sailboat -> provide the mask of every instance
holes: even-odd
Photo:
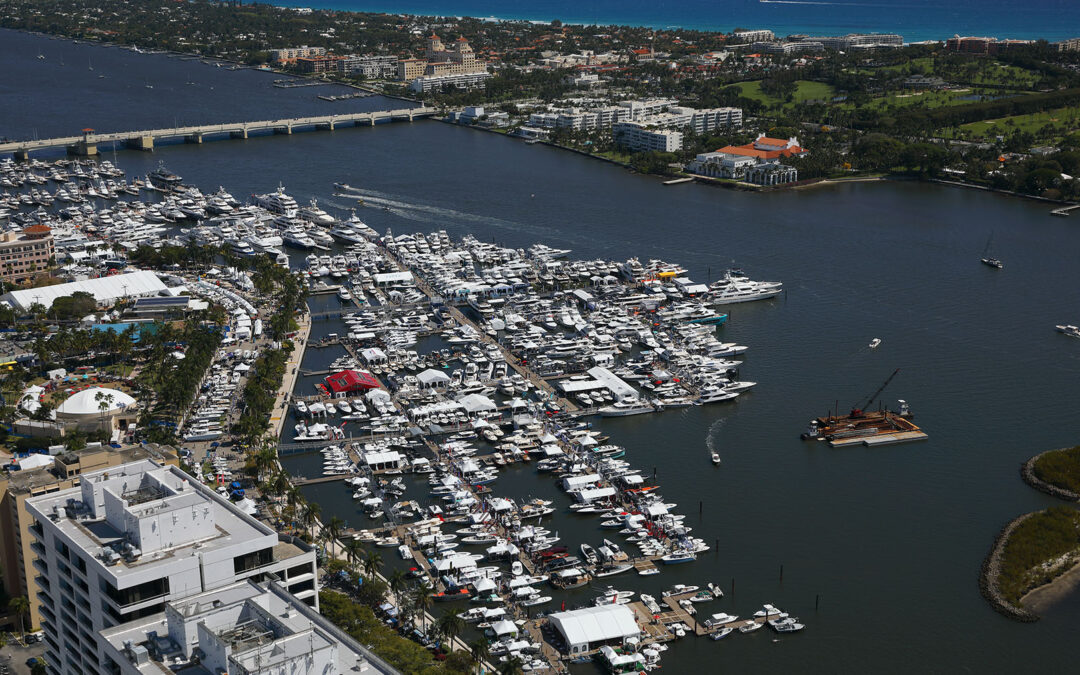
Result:
[[[92,61],[89,58],[88,60],[88,67],[89,71],[93,71]]]
[[[993,239],[993,234],[991,234],[987,242],[981,261],[984,264],[998,269],[1002,269],[1003,265],[1002,261],[991,255],[991,247]]]

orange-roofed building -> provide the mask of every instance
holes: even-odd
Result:
[[[720,153],[767,159],[777,159],[784,157],[796,156],[801,157],[807,155],[808,151],[799,146],[797,138],[793,137],[787,140],[776,139],[767,137],[762,133],[752,143],[740,146],[726,146],[716,151]]]
[[[686,168],[693,173],[713,177],[739,180],[760,185],[771,186],[797,182],[797,171],[794,167],[782,164],[780,160],[786,157],[802,157],[807,155],[808,151],[801,147],[795,137],[786,140],[771,138],[761,134],[751,143],[740,146],[726,146],[714,152],[699,154]]]

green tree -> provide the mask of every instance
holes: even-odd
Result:
[[[25,618],[30,609],[30,604],[27,596],[14,596],[8,602],[8,606],[9,610],[17,615],[19,620],[20,634],[24,633],[24,624]]]
[[[436,628],[439,634],[446,638],[446,647],[448,651],[453,650],[454,639],[462,633],[466,627],[466,622],[461,616],[461,611],[458,609],[453,609],[439,617],[436,622]]]

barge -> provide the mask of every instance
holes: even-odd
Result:
[[[846,447],[854,445],[861,445],[872,447],[926,440],[929,436],[911,421],[911,415],[907,402],[900,400],[900,412],[893,412],[887,409],[869,412],[854,409],[846,416],[829,415],[812,420],[806,432],[800,437],[804,440],[826,441],[831,447]]]

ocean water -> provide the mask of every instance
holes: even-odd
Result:
[[[1005,38],[1057,40],[1080,36],[1080,3],[1075,0],[1035,0],[1021,4],[1008,0],[872,0],[867,2],[842,0],[535,0],[526,4],[501,0],[403,0],[397,4],[382,0],[317,0],[313,3],[276,1],[274,5],[443,16],[464,16],[543,21],[560,20],[566,23],[639,26],[729,31],[735,28],[769,28],[779,35],[802,33],[814,35],[834,35],[852,32],[896,32],[909,41],[951,38],[954,34]]]

